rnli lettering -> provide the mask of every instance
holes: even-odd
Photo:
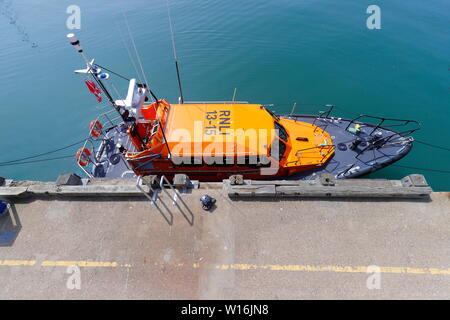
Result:
[[[205,117],[206,121],[205,132],[206,135],[226,135],[231,133],[225,131],[231,128],[231,110],[216,110],[207,112]]]

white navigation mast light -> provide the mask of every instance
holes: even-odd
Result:
[[[80,53],[80,54],[86,63],[89,69],[90,68],[92,67],[92,63],[90,63],[88,59],[85,55],[83,51],[83,47],[81,46],[80,42],[74,33],[70,33],[66,35],[71,44],[78,53]]]
[[[70,42],[79,53],[82,53],[83,51],[83,49],[80,43],[75,34],[71,33],[69,33],[68,35],[67,33],[67,38],[68,38]]]

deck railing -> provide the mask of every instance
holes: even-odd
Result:
[[[316,131],[319,127],[323,132],[332,122],[329,120],[339,120],[350,121],[344,130],[348,130],[353,124],[363,124],[372,127],[371,132],[367,135],[371,136],[379,129],[392,130],[403,127],[413,126],[402,131],[396,131],[387,137],[379,138],[385,140],[385,143],[391,140],[395,136],[399,136],[403,137],[411,134],[421,128],[421,123],[415,120],[392,118],[382,117],[365,114],[359,114],[352,118],[348,118],[333,116],[333,111],[338,110],[349,113],[352,113],[334,105],[313,105],[328,109],[324,111],[318,111],[316,115],[297,114],[292,116],[301,116],[314,117],[312,124],[317,126]]]
[[[301,165],[306,163],[302,163],[302,155],[298,154],[309,150],[314,150],[318,149],[321,151],[319,151],[322,156],[321,161],[323,161],[330,153],[334,152],[335,148],[335,145],[326,145],[322,146],[317,146],[303,149],[297,150],[295,155],[297,156],[298,160],[287,162],[286,165],[296,164],[297,165]],[[324,149],[327,149],[326,153],[323,152]]]
[[[120,130],[118,129],[119,125],[123,123],[122,117],[118,115],[116,110],[111,110],[106,112],[99,115],[95,120],[100,122],[103,127],[100,136],[96,137],[92,135],[91,129],[89,129],[89,134],[88,138],[84,142],[82,149],[87,148],[91,151],[91,155],[89,163],[95,168],[97,166],[107,161],[106,160],[102,161],[101,160],[102,155],[106,146],[107,138],[106,134],[112,130],[116,130],[119,134]],[[94,178],[93,174],[86,169],[86,167],[81,165],[79,161],[77,161],[77,164],[86,175],[91,178]],[[134,150],[134,146],[129,138],[124,146],[128,150]]]

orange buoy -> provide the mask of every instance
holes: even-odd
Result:
[[[90,162],[90,158],[91,154],[90,150],[86,148],[79,148],[76,154],[77,161],[81,166],[85,166]]]
[[[92,136],[97,137],[101,135],[102,133],[102,129],[103,127],[99,120],[92,120],[89,127],[90,127],[90,133]]]

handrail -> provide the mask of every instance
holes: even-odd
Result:
[[[393,133],[390,137],[386,137],[388,142],[393,136],[399,135],[402,136],[411,134],[417,130],[421,129],[421,125],[419,121],[408,119],[403,119],[382,117],[365,114],[360,114],[352,119],[345,119],[339,116],[338,119],[343,119],[349,122],[345,129],[346,131],[353,123],[360,123],[373,128],[369,135],[371,136],[377,129],[383,129],[388,130],[392,127],[400,127],[409,125],[414,123],[415,127],[413,128],[398,132]],[[312,123],[314,126],[317,120],[332,119],[336,118],[336,116],[332,117],[332,113],[335,109],[344,110],[333,105],[316,105],[322,107],[328,107],[328,110],[323,111],[319,111]],[[363,118],[376,119],[379,121],[376,124],[368,122],[359,122],[359,120]],[[318,125],[316,126],[323,131],[331,124],[327,123],[323,128]],[[389,121],[396,122],[392,124],[384,124]],[[299,115],[290,115],[294,117]],[[312,118],[315,115],[311,115]]]
[[[334,152],[334,151],[336,147],[335,145],[326,145],[322,146],[318,146],[301,149],[296,151],[295,156],[296,156],[300,159],[300,157],[298,154],[299,152],[308,151],[306,150],[320,149],[321,151],[325,148],[329,150],[328,151],[326,154],[322,155],[322,160],[326,157],[332,152]],[[293,164],[291,163],[296,163],[300,162],[301,165],[301,160],[296,160],[297,161],[291,161],[286,163],[286,165]]]
[[[140,164],[136,167],[135,166],[134,170],[137,170],[149,163],[153,161],[153,160],[158,158],[163,154],[159,153],[157,154],[153,154],[134,159],[132,160],[139,160],[147,158],[149,158],[148,160]],[[129,159],[127,159],[127,161],[132,161]]]
[[[91,146],[92,153],[92,157],[89,162],[95,167],[102,163],[100,160],[100,158],[103,152],[103,148],[105,147],[106,135],[110,130],[115,130],[119,133],[119,129],[117,128],[120,124],[124,123],[122,118],[119,116],[111,117],[111,114],[116,113],[116,110],[110,110],[99,115],[95,120],[100,122],[104,126],[99,137],[95,137],[91,135],[91,130],[89,130],[89,135],[83,144],[82,148],[86,148],[88,144]],[[77,161],[78,165],[85,174],[90,178],[94,178],[94,176],[89,172]],[[128,141],[127,145],[123,147],[129,150],[134,147],[130,141]],[[99,142],[101,143],[97,146],[95,145]],[[109,126],[105,126],[106,123]]]
[[[384,145],[390,141],[395,137],[404,138],[418,130],[421,129],[421,125],[419,121],[408,119],[389,118],[364,114],[360,114],[352,119],[342,119],[349,122],[345,129],[348,130],[352,124],[357,123],[363,124],[367,127],[371,127],[372,129],[370,133],[366,133],[369,137],[374,137],[373,135],[378,129],[382,129],[393,132],[389,135],[384,137],[377,137],[360,152],[362,153],[375,145],[380,144]],[[313,124],[315,124],[317,120],[324,119],[335,119],[335,117],[331,117],[331,113],[336,106],[330,105],[326,105],[330,108],[325,111],[319,111],[319,115],[314,119]],[[405,127],[412,124],[414,127],[400,131],[394,131],[389,128],[398,127]],[[364,122],[359,121],[364,118],[379,120],[376,123]],[[323,131],[331,124],[327,122],[324,127],[319,126]],[[393,122],[395,123],[385,124],[389,122]]]
[[[172,201],[172,204],[176,206],[183,216],[188,222],[192,226],[194,223],[194,216],[192,212],[189,207],[182,198],[182,196],[178,190],[170,183],[166,176],[162,175],[159,181],[158,188],[156,189],[151,186],[153,185],[148,185],[149,191],[151,192],[151,196],[143,189],[142,184],[142,176],[138,176],[135,185],[144,195],[144,196],[150,201],[151,205],[155,206],[160,213],[169,225],[173,225],[173,215],[170,209],[166,203],[159,197],[158,193],[161,192],[165,193]],[[158,205],[159,201],[165,209],[169,213],[170,219],[165,215],[162,209]],[[172,196],[166,188],[167,186],[172,191],[173,195]],[[178,202],[181,202],[185,210],[180,206]]]
[[[160,187],[163,192],[167,194],[168,197],[172,199],[172,201],[173,205],[177,206],[177,207],[181,213],[191,226],[193,225],[194,221],[194,217],[189,207],[184,201],[179,191],[176,189],[174,187],[169,181],[165,175],[162,175],[160,179]],[[187,211],[189,213],[190,217],[187,216],[187,215],[178,203],[178,199],[182,203],[184,207]],[[170,194],[166,189],[165,186],[167,186],[171,189],[173,193],[173,198]]]
[[[358,120],[365,117],[373,119],[379,119],[378,128],[387,128],[397,126],[408,125],[406,124],[413,123],[419,127],[415,130],[419,130],[421,127],[421,123],[415,120],[407,119],[390,118],[384,117],[374,116],[366,114],[358,114],[355,118],[351,119],[346,129],[350,128],[350,125],[354,123]],[[322,118],[326,119],[335,118],[331,117],[332,113],[335,109],[340,109],[338,110],[347,111],[334,105],[327,104],[323,105],[319,104],[309,104],[309,106],[328,107],[328,110],[322,111],[318,111],[317,117],[315,121]],[[381,126],[380,122],[384,123],[386,121],[390,121],[403,122],[403,123],[387,125]],[[377,127],[377,125],[369,123],[364,123],[370,125]],[[303,104],[298,104],[298,106],[305,105]],[[290,116],[298,116],[294,114]],[[347,113],[351,113],[348,110]],[[339,117],[342,119],[344,117]],[[310,115],[313,116],[315,115]],[[348,120],[350,119],[345,119]]]
[[[373,130],[369,135],[371,134],[379,128],[383,128],[385,129],[389,127],[396,126],[408,125],[409,123],[413,123],[417,125],[417,129],[413,130],[415,131],[421,129],[421,125],[419,121],[406,119],[388,118],[375,116],[363,114],[361,114],[356,117],[352,119],[349,123],[346,128],[346,130],[354,123],[361,119],[362,118],[368,118],[381,120],[375,125],[370,123],[365,123],[363,124],[374,126]],[[384,125],[383,127],[382,125],[385,121],[389,121],[402,122],[402,124]]]
[[[146,198],[150,201],[151,205],[155,207],[160,213],[169,225],[173,225],[173,214],[165,203],[165,202],[160,199],[158,196],[158,190],[152,188],[151,184],[148,187],[152,195],[151,197],[143,188],[142,185],[142,176],[138,176],[136,182],[135,186],[141,191]],[[158,205],[157,201],[159,198],[160,202],[165,209],[169,214],[169,217],[166,216],[163,211]]]

